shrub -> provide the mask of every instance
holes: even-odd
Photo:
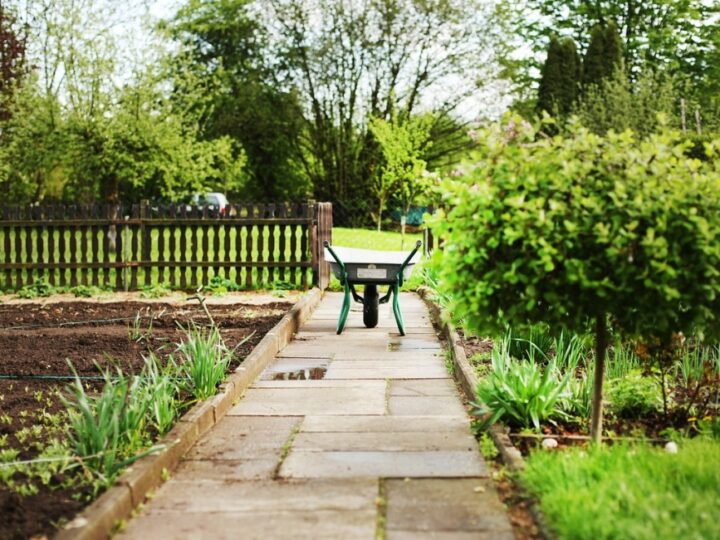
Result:
[[[662,409],[662,392],[657,380],[652,378],[642,376],[640,372],[634,371],[621,378],[611,380],[608,389],[608,399],[611,411],[621,418],[636,419],[655,413]]]
[[[592,432],[599,441],[602,380],[608,338],[607,317],[620,335],[669,343],[673,334],[696,328],[711,336],[720,332],[720,160],[702,162],[685,157],[687,146],[677,132],[662,132],[639,142],[630,131],[599,136],[578,125],[571,125],[567,136],[544,137],[531,125],[515,119],[480,132],[473,165],[464,177],[445,180],[442,187],[447,212],[441,212],[431,221],[444,248],[435,255],[441,283],[453,299],[451,309],[473,333],[496,333],[508,325],[544,322],[554,328],[567,328],[581,333],[592,320],[595,324],[597,372]],[[706,145],[708,153],[717,157],[720,142]]]

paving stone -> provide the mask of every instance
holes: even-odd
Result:
[[[277,429],[249,430],[247,426],[247,419],[240,417],[226,416],[215,426],[209,436],[203,437],[187,454],[187,459],[230,460],[265,457],[280,449],[290,436],[294,427],[300,422],[296,417],[292,423],[286,417],[280,422],[273,422]]]
[[[191,480],[195,482],[206,482],[252,480],[265,479],[270,480],[275,472],[282,450],[278,448],[266,454],[263,458],[253,459],[229,460],[187,459],[181,462],[176,471],[172,473],[172,478],[179,480]]]
[[[488,532],[476,531],[469,532],[461,531],[416,531],[386,530],[385,538],[388,540],[515,540],[514,532],[486,531]]]
[[[386,529],[406,531],[491,531],[495,533],[512,533],[511,526],[490,480],[482,478],[464,479],[430,479],[386,480],[385,485],[387,503],[386,518]]]
[[[346,380],[342,379],[332,380],[323,379],[319,380],[260,380],[255,383],[252,388],[277,388],[275,389],[287,388],[364,388],[372,391],[377,390],[385,392],[387,382],[383,380]]]
[[[229,411],[227,415],[302,416],[309,414],[344,415],[358,414],[362,415],[385,414],[385,390],[379,386],[375,389],[366,387],[356,388],[251,388],[247,390],[243,399]]]
[[[295,437],[292,447],[292,451],[375,451],[392,452],[415,451],[477,451],[477,444],[475,440],[469,433],[461,431],[447,431],[433,433],[432,437],[428,436],[427,432],[389,432],[350,432],[344,433],[340,436],[336,433],[300,433]]]
[[[280,476],[286,478],[333,478],[374,477],[394,478],[417,477],[479,477],[487,474],[485,466],[477,450],[470,451],[410,452],[306,452],[292,450],[280,469]]]
[[[337,433],[370,432],[376,433],[387,432],[403,432],[407,431],[424,433],[455,432],[470,433],[467,417],[463,416],[404,416],[400,417],[386,416],[306,416],[300,426],[300,433]]]
[[[286,481],[208,482],[187,481],[171,478],[157,492],[151,504],[146,509],[146,514],[194,512],[253,512],[337,510],[361,510],[373,505],[378,492],[377,479],[306,479]]]
[[[280,510],[271,512],[235,513],[221,513],[217,512],[173,514],[170,520],[167,515],[156,514],[131,521],[126,533],[113,537],[118,539],[157,540],[206,540],[210,537],[214,540],[262,540],[288,538],[295,540],[335,540],[339,538],[346,540],[366,540],[374,538],[376,523],[375,508],[369,508],[364,510],[320,511],[289,512]]]
[[[454,382],[450,379],[427,379],[423,380],[393,380],[391,383],[391,396],[414,396],[418,397],[427,396],[445,396],[458,398],[458,390]]]
[[[391,395],[389,402],[389,415],[414,415],[412,416],[424,415],[430,416],[435,415],[445,416],[452,415],[462,416],[467,414],[467,412],[457,397],[453,396],[405,396]]]
[[[387,365],[382,367],[356,368],[341,368],[331,364],[325,376],[325,379],[428,379],[449,378],[449,375],[443,366],[435,366],[417,367],[410,370],[406,367]]]

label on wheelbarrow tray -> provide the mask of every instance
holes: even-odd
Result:
[[[380,269],[372,267],[366,268],[357,268],[357,279],[387,279],[387,269]]]

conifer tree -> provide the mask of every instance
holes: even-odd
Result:
[[[596,85],[600,83],[605,75],[604,67],[605,47],[605,33],[602,27],[598,24],[592,28],[590,42],[584,57],[582,83],[583,88],[587,88],[591,85]]]
[[[574,42],[570,37],[561,41],[553,35],[549,44],[547,58],[543,68],[538,91],[537,113],[544,111],[551,115],[565,116],[570,112],[577,97],[580,68],[580,59]]]

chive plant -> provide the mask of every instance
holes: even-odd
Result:
[[[180,373],[189,379],[189,390],[197,400],[203,400],[215,394],[218,384],[222,381],[233,354],[223,343],[218,328],[213,326],[206,330],[194,325],[186,330],[185,340],[179,344],[177,351],[180,357],[179,369]]]

